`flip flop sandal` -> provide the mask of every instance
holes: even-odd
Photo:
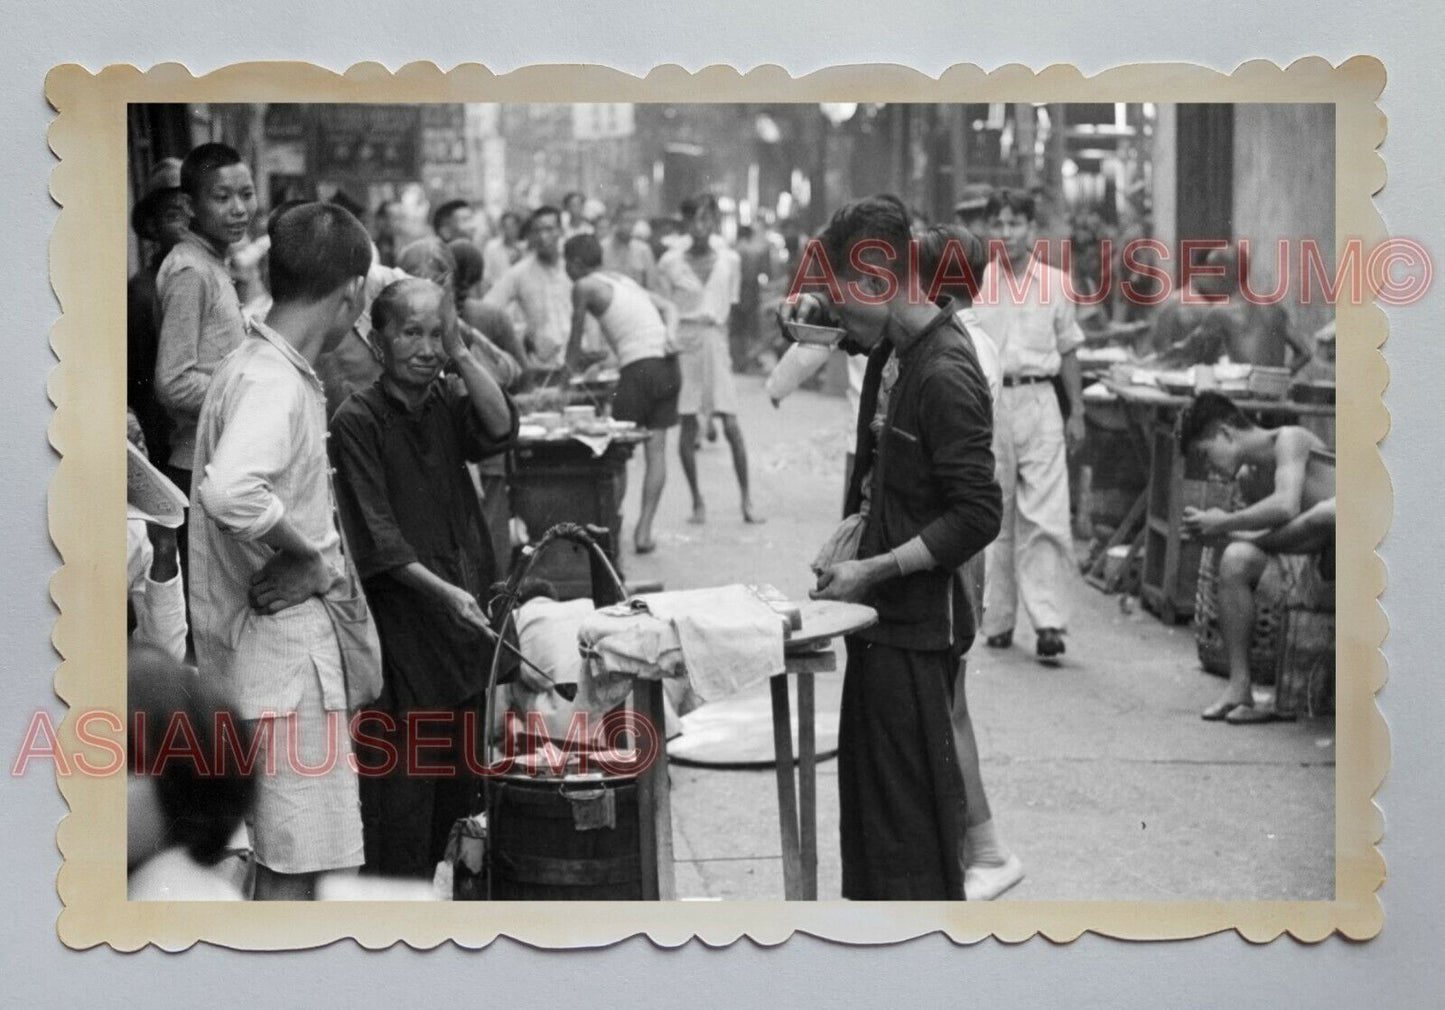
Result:
[[[1243,706],[1237,703],[1227,702],[1219,702],[1205,709],[1201,714],[1201,719],[1208,721],[1225,721],[1234,710]]]
[[[1253,706],[1241,705],[1233,709],[1224,717],[1224,721],[1232,725],[1253,725],[1283,721],[1279,715],[1271,709],[1258,708]]]

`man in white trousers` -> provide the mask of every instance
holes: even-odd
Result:
[[[1039,659],[1052,663],[1065,652],[1068,584],[1076,577],[1072,548],[1066,452],[1081,444],[1084,432],[1080,374],[1076,353],[1084,341],[1062,273],[1035,254],[1034,200],[1027,192],[1000,189],[989,201],[994,256],[984,276],[976,309],[980,323],[997,344],[1003,367],[1003,391],[997,405],[993,447],[1003,499],[1002,530],[987,550],[983,633],[988,647],[1008,648],[1012,643],[1019,601],[1037,635],[1036,649]],[[1056,392],[1056,380],[1062,380],[1062,395]]]

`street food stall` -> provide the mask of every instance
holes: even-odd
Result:
[[[478,813],[470,820],[472,845],[459,844],[451,856],[455,897],[500,900],[675,899],[669,776],[665,739],[665,681],[705,702],[718,700],[765,680],[769,681],[785,899],[817,899],[817,803],[814,674],[837,670],[833,639],[871,627],[878,617],[870,607],[835,601],[791,602],[769,586],[730,586],[629,596],[598,543],[582,528],[564,523],[541,537],[509,579],[497,633],[505,638],[517,622],[519,588],[552,549],[569,545],[581,549],[595,578],[593,599],[580,604],[551,660],[522,633],[518,647],[498,651],[489,689],[494,714],[506,707],[497,691],[498,673],[508,654],[533,667],[558,692],[575,701],[577,715],[605,715],[599,726],[564,741],[560,754],[550,739],[514,749],[515,737],[500,749],[513,766],[504,774],[484,777]],[[618,714],[637,716],[620,733],[628,748],[613,751],[618,737],[606,729]],[[794,752],[791,683],[796,685],[798,747]],[[489,755],[498,756],[495,724],[488,722]],[[635,765],[617,767],[624,753]]]
[[[604,415],[610,380],[603,379],[570,383],[567,387],[534,391],[516,397],[523,412],[510,476],[512,516],[520,519],[533,537],[562,522],[607,529],[604,547],[612,567],[617,568],[621,533],[621,506],[625,489],[626,467],[635,447],[648,439],[648,432]],[[592,587],[585,552],[574,545],[561,544],[538,565],[533,575],[552,584],[562,600],[586,596]]]

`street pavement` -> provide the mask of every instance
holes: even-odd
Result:
[[[1219,694],[1222,681],[1199,670],[1190,626],[1167,627],[1127,598],[1103,595],[1078,580],[1070,591],[1074,607],[1064,664],[1050,669],[1033,659],[1033,634],[1021,627],[1010,650],[989,650],[980,642],[969,658],[967,685],[989,798],[1002,839],[1021,857],[1028,877],[1000,900],[1303,900],[1333,897],[1335,728],[1332,718],[1244,727],[1202,722],[1198,713]],[[772,584],[794,599],[803,599],[813,582],[807,563],[840,516],[845,452],[851,441],[843,398],[803,390],[774,410],[756,377],[738,377],[742,424],[750,455],[754,500],[767,523],[744,525],[726,441],[705,442],[697,460],[709,518],[704,526],[689,525],[690,503],[671,432],[668,481],[656,524],[657,552],[636,557],[630,541],[642,471],[639,453],[630,466],[621,561],[627,579],[657,579],[670,590],[738,582]],[[780,899],[783,891],[774,771],[769,768],[715,768],[674,762],[671,771],[678,895],[691,898]],[[818,768],[819,898],[840,897],[836,761],[824,760]],[[687,719],[729,724],[764,741],[771,738],[767,686],[761,685],[741,698],[706,707]],[[816,677],[821,751],[831,746],[842,681],[841,646],[838,673]]]

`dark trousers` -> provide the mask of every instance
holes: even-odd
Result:
[[[957,661],[956,653],[912,651],[855,639],[849,639],[840,721],[838,762],[843,897],[852,900],[963,900],[961,854],[964,825],[964,788],[956,757],[950,716]]]
[[[405,713],[389,713],[397,724],[396,730],[385,730],[377,719],[364,720],[359,729],[366,737],[389,742],[397,755],[394,767],[377,774],[384,757],[379,747],[366,741],[358,752],[364,847],[364,873],[394,877],[431,878],[443,854],[453,822],[472,813],[478,790],[478,779],[467,767],[464,751],[466,740],[464,714],[469,710],[475,714],[471,724],[477,737],[471,744],[472,761],[481,763],[482,700],[479,695],[455,709],[436,709],[437,719],[425,719],[408,732]],[[408,771],[408,736],[427,741],[417,753],[413,767],[438,766],[450,769],[448,774]],[[439,717],[444,713],[452,717],[447,722]]]

